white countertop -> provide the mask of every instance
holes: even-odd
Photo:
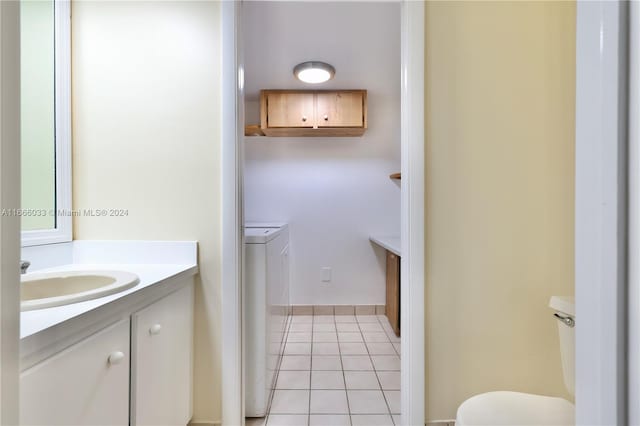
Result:
[[[401,256],[401,240],[399,236],[370,236],[370,241],[399,256]]]
[[[60,306],[21,312],[20,337],[22,339],[59,324],[87,313],[103,306],[113,303],[118,300],[158,283],[179,275],[186,277],[197,273],[197,264],[71,264],[57,267],[42,269],[37,272],[57,271],[100,270],[109,270],[126,271],[136,274],[140,281],[136,286],[121,292],[91,300]]]

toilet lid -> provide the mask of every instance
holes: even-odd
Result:
[[[479,426],[484,425],[489,426],[512,425],[561,426],[571,426],[575,425],[574,405],[566,399],[515,392],[499,391],[480,394],[470,398],[460,405],[457,412],[456,426]]]

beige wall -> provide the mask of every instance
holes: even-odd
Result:
[[[220,91],[221,87],[220,5],[216,2],[73,2],[73,9],[73,193],[75,209],[119,208],[128,210],[128,217],[74,217],[74,239],[135,239],[198,240],[200,269],[196,295],[195,384],[194,421],[220,421],[220,333],[220,247],[221,235],[220,212]]]
[[[474,394],[494,390],[512,390],[567,397],[563,386],[556,323],[547,307],[549,296],[573,294],[575,17],[574,2],[428,2],[426,9],[426,262],[427,419],[454,419],[457,405]]]

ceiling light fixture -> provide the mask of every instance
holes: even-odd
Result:
[[[325,82],[333,78],[335,74],[335,68],[329,64],[317,61],[310,61],[302,63],[295,66],[293,72],[296,77],[297,78],[305,83],[316,84]]]

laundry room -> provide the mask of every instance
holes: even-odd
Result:
[[[400,98],[400,3],[314,3],[308,2],[244,2],[243,12],[245,79],[244,207],[245,219],[245,321],[247,328],[246,416],[273,424],[349,424],[392,424],[393,416],[399,422],[400,388],[400,359],[399,286],[401,183]]]

